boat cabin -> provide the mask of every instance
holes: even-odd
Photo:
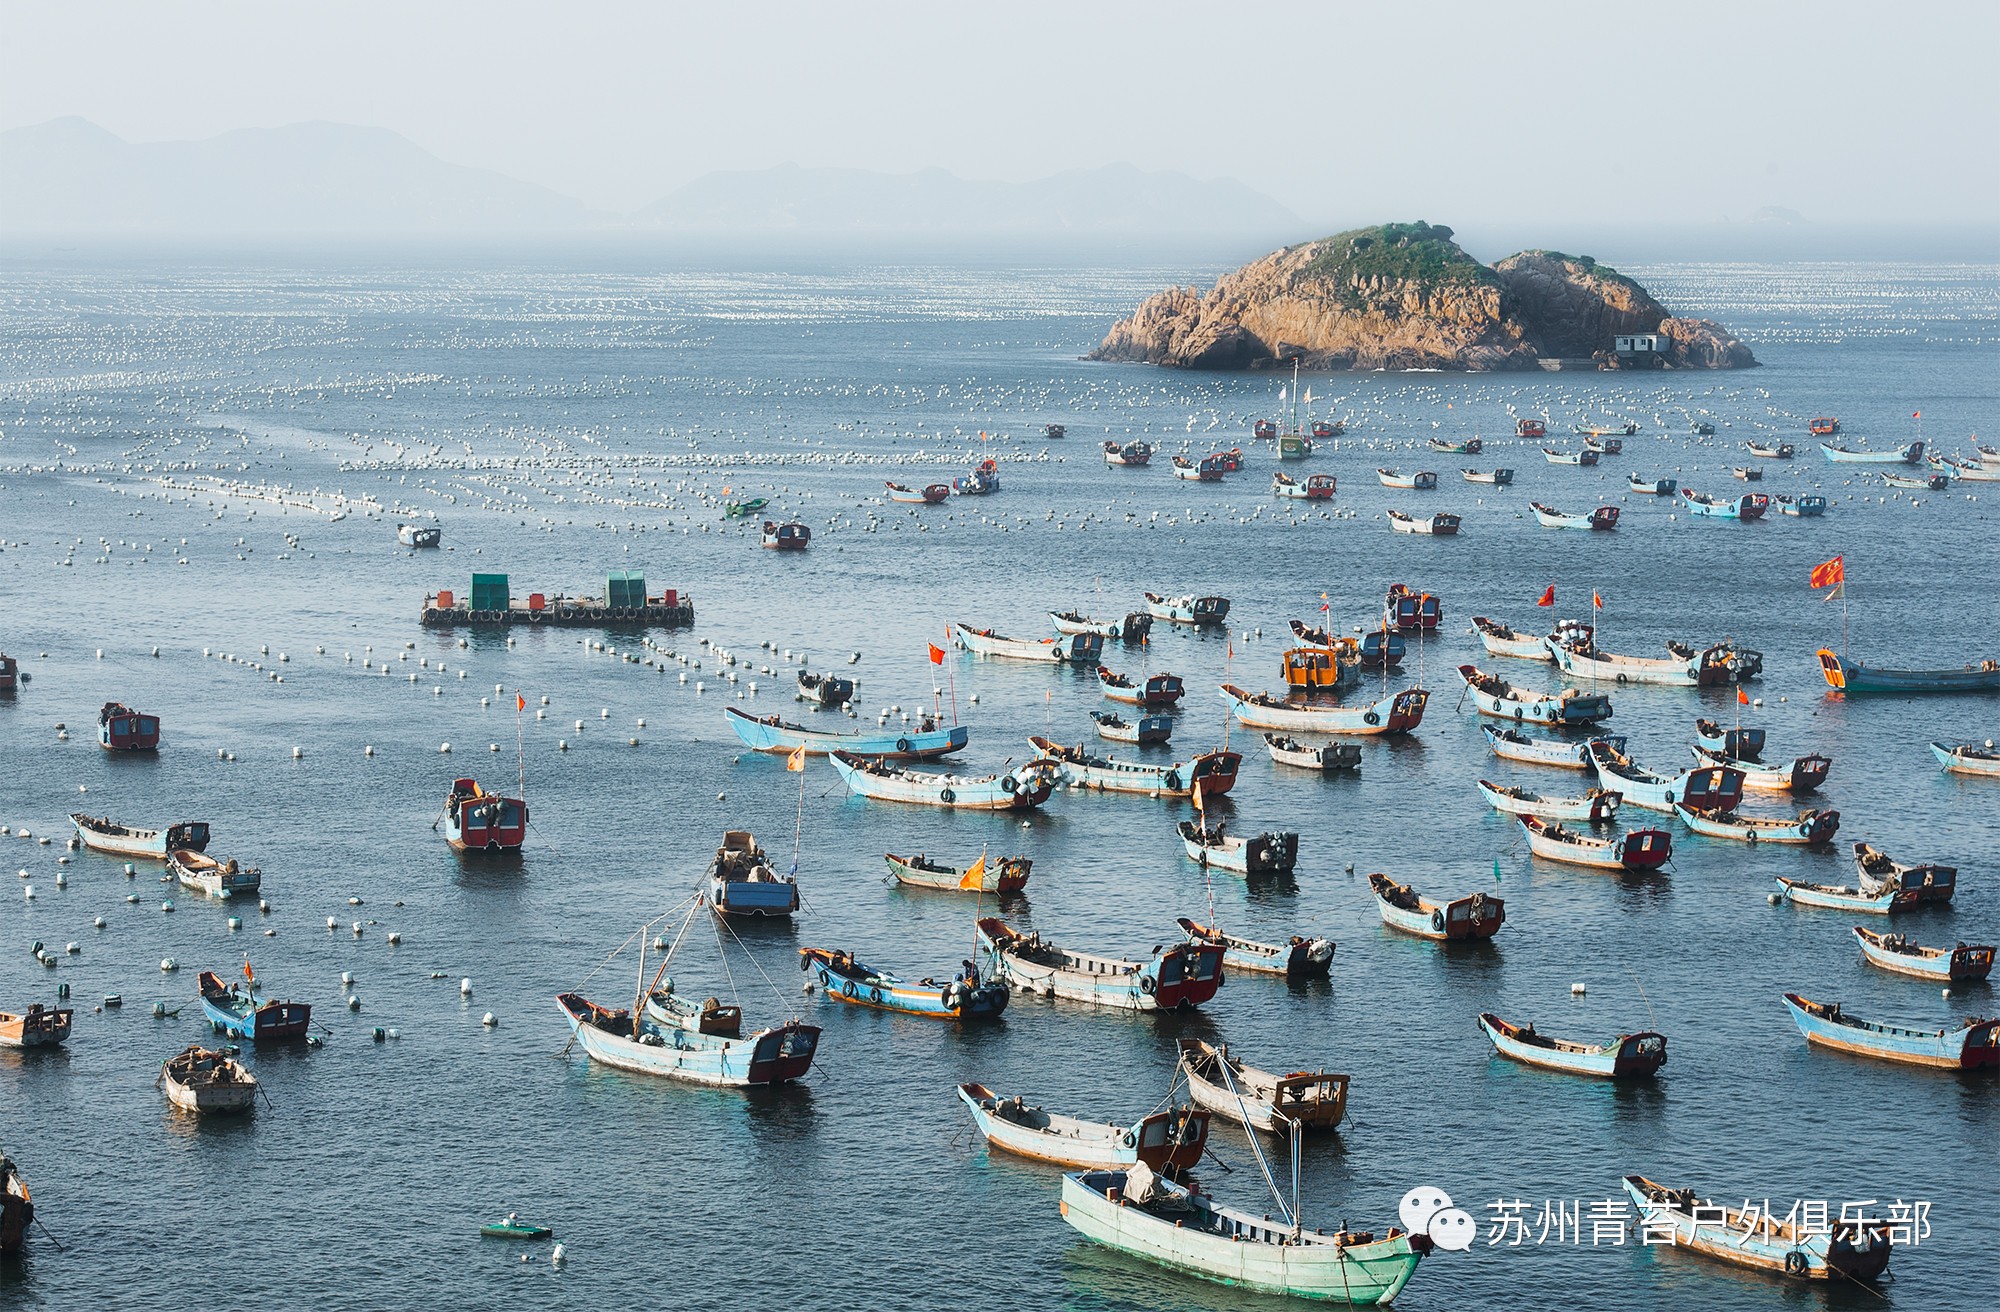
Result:
[[[524,843],[529,811],[521,799],[501,797],[486,792],[470,777],[455,779],[446,806],[446,837],[451,846],[458,851],[518,851]]]
[[[763,527],[763,547],[782,551],[800,551],[806,549],[811,539],[811,529],[802,522],[777,523],[772,521],[765,521]]]
[[[1524,418],[1516,421],[1516,433],[1517,437],[1528,439],[1540,439],[1546,437],[1547,431],[1545,422],[1541,420]]]
[[[142,751],[158,749],[161,724],[157,716],[139,713],[119,702],[106,702],[100,711],[99,722],[100,746],[113,751]]]

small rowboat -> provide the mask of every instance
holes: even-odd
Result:
[[[1121,445],[1113,440],[1105,440],[1102,447],[1106,464],[1113,466],[1142,467],[1149,463],[1153,450],[1151,445],[1142,441],[1134,441]]]
[[[1769,507],[1769,497],[1763,494],[1747,494],[1733,498],[1718,498],[1690,490],[1683,490],[1681,494],[1689,513],[1697,516],[1746,521],[1761,519]]]
[[[1180,676],[1169,673],[1146,675],[1142,684],[1101,665],[1096,669],[1102,695],[1108,700],[1130,705],[1150,707],[1171,707],[1185,695],[1184,683]]]
[[[1198,464],[1190,461],[1184,456],[1176,454],[1170,459],[1174,477],[1188,481],[1207,482],[1221,482],[1226,471],[1224,463],[1217,457],[1211,455],[1203,458]]]
[[[256,868],[242,868],[233,857],[223,862],[192,849],[178,849],[169,853],[168,868],[182,886],[192,888],[210,896],[225,899],[257,893],[261,882],[261,871]]]
[[[1344,435],[1345,429],[1345,422],[1342,418],[1330,421],[1324,420],[1314,421],[1311,425],[1311,437],[1317,440],[1326,440]]]
[[[1944,771],[1959,774],[2000,778],[2000,751],[1995,751],[1989,743],[1984,747],[1971,743],[1950,745],[1934,740],[1929,747]]]
[[[1480,454],[1483,450],[1483,439],[1477,435],[1460,441],[1438,438],[1429,438],[1427,444],[1433,451],[1449,454]]]
[[[1148,635],[1152,626],[1152,617],[1144,612],[1130,612],[1122,620],[1098,621],[1075,610],[1060,612],[1050,612],[1050,619],[1057,632],[1066,636],[1081,634],[1098,634],[1106,638],[1131,643],[1140,642]]]
[[[483,1237],[489,1237],[535,1241],[552,1237],[553,1232],[551,1228],[521,1221],[516,1213],[509,1213],[497,1221],[480,1225],[479,1233]]]
[[[1797,905],[1884,915],[1895,914],[1915,908],[1920,903],[1917,894],[1892,884],[1866,884],[1859,886],[1825,885],[1781,877],[1776,880],[1780,899]]]
[[[929,859],[926,855],[902,856],[890,853],[885,858],[895,880],[900,885],[946,891],[968,891],[987,894],[1016,893],[1024,888],[1030,876],[1033,859],[1026,857],[1002,857],[990,863],[983,858],[975,864],[981,867],[981,874],[969,886],[967,880],[971,867],[965,870]]]
[[[1227,934],[1216,927],[1203,925],[1182,916],[1176,923],[1191,940],[1222,945],[1224,952],[1224,969],[1285,976],[1297,979],[1328,976],[1335,951],[1334,941],[1322,937],[1306,938],[1295,935],[1284,945],[1267,944]]]
[[[1552,657],[1542,638],[1523,634],[1500,622],[1484,617],[1475,616],[1472,622],[1489,654],[1550,663]]]
[[[1898,450],[1855,450],[1836,446],[1823,442],[1819,444],[1826,461],[1833,463],[1870,464],[1901,464],[1916,465],[1922,462],[1925,445],[1923,441],[1915,441]]]
[[[978,777],[917,772],[886,764],[882,758],[865,758],[838,750],[828,756],[836,771],[852,792],[877,800],[976,810],[1032,809],[1046,801],[1059,777],[1055,764],[1047,761],[1031,761],[998,775]]]
[[[1678,804],[1705,811],[1729,811],[1739,805],[1743,788],[1743,771],[1721,766],[1698,767],[1670,777],[1640,768],[1630,758],[1603,739],[1592,739],[1587,747],[1601,784],[1622,794],[1626,803],[1670,814]]]
[[[1541,448],[1547,463],[1554,465],[1576,466],[1583,467],[1594,466],[1599,463],[1599,452],[1586,447],[1578,452],[1567,452],[1549,448]]]
[[[693,1083],[726,1087],[775,1086],[801,1080],[809,1073],[820,1037],[820,1027],[794,1020],[744,1035],[741,1008],[710,998],[698,1005],[672,992],[671,983],[649,990],[641,1015],[636,1020],[630,1008],[605,1008],[572,991],[556,998],[576,1040],[591,1060],[617,1069]]]
[[[1532,816],[1554,820],[1586,821],[1590,823],[1608,823],[1614,818],[1621,796],[1596,787],[1580,798],[1549,797],[1516,787],[1498,785],[1482,779],[1478,784],[1479,790],[1493,808],[1508,814]]]
[[[1865,961],[1892,972],[1925,979],[1950,982],[1983,980],[1988,978],[1994,964],[1995,948],[1989,945],[1968,945],[1961,942],[1950,948],[1931,948],[1918,945],[1902,934],[1884,934],[1856,925],[1852,930],[1861,948]]]
[[[1584,515],[1565,513],[1538,501],[1532,501],[1530,505],[1538,523],[1544,527],[1606,531],[1615,529],[1620,515],[1618,506],[1603,505]]]
[[[49,1008],[39,1003],[31,1003],[24,1013],[0,1012],[0,1046],[19,1049],[58,1046],[65,1042],[72,1032],[73,1008]]]
[[[1765,475],[1761,466],[1735,466],[1731,468],[1731,475],[1741,481],[1761,481]]]
[[[1516,730],[1480,725],[1494,754],[1504,759],[1559,768],[1591,771],[1595,769],[1589,755],[1589,741],[1534,738]],[[1600,740],[1622,753],[1626,743],[1624,736],[1602,736]]]
[[[1320,746],[1310,746],[1288,736],[1266,733],[1264,737],[1273,762],[1321,772],[1359,769],[1361,764],[1361,748],[1352,743],[1330,743]]]
[[[1223,684],[1220,689],[1223,699],[1231,703],[1237,721],[1254,728],[1318,734],[1378,735],[1408,733],[1421,723],[1429,694],[1423,689],[1407,689],[1366,707],[1351,708],[1297,705],[1262,694],[1252,694],[1232,684]]]
[[[1437,476],[1434,472],[1422,471],[1406,474],[1387,468],[1377,468],[1378,480],[1383,487],[1413,490],[1435,490],[1437,486]]]
[[[1846,1015],[1839,1003],[1817,1003],[1792,992],[1782,996],[1809,1046],[1822,1046],[1866,1057],[1906,1064],[1960,1070],[2000,1068],[2000,1019],[1967,1018],[1951,1029],[1928,1030],[1860,1019]]]
[[[1904,475],[1892,473],[1883,473],[1881,477],[1885,485],[1891,488],[1907,490],[1947,491],[1951,482],[1948,474],[1934,473],[1922,475]]]
[[[1220,626],[1226,620],[1230,607],[1230,600],[1224,597],[1187,595],[1171,598],[1147,591],[1144,595],[1148,612],[1153,618],[1191,627],[1207,627]]]
[[[1099,735],[1107,740],[1137,744],[1166,744],[1171,736],[1173,722],[1170,717],[1159,715],[1142,717],[1136,722],[1128,722],[1112,711],[1091,712],[1091,719],[1096,723]]]
[[[747,518],[762,510],[768,503],[768,498],[755,498],[746,501],[726,503],[724,509],[725,518]]]
[[[811,542],[811,528],[802,522],[792,521],[782,523],[766,520],[763,525],[761,542],[764,548],[782,551],[805,551]]]
[[[398,543],[411,548],[435,548],[441,546],[442,529],[437,525],[399,524],[397,528]]]
[[[1615,839],[1598,839],[1566,829],[1560,823],[1524,815],[1516,817],[1533,855],[1566,864],[1623,871],[1650,871],[1663,867],[1672,855],[1671,835],[1664,830],[1652,828],[1633,830]]]
[[[1002,1015],[1011,996],[1005,983],[998,981],[985,981],[962,974],[944,982],[928,978],[914,982],[862,965],[849,952],[819,948],[801,948],[801,967],[831,999],[854,1005],[949,1020],[990,1019]]]
[[[1601,456],[1622,454],[1623,447],[1622,439],[1613,437],[1600,438],[1586,437],[1583,444],[1584,450]]]
[[[1825,680],[1830,687],[1847,694],[1866,693],[1907,693],[2000,691],[2000,660],[1988,658],[1960,669],[1922,671],[1873,668],[1824,648],[1817,653]]]
[[[1678,490],[1678,480],[1663,478],[1655,479],[1643,479],[1636,473],[1628,474],[1628,487],[1631,491],[1645,495],[1660,496],[1674,496]]]
[[[907,504],[941,504],[949,498],[951,491],[949,484],[942,483],[929,485],[920,490],[893,482],[887,482],[888,498],[891,502]]]
[[[1689,432],[1695,436],[1713,436],[1716,430],[1713,421],[1695,419],[1691,419],[1689,425]]]
[[[1488,716],[1522,722],[1570,727],[1592,724],[1613,716],[1609,695],[1587,692],[1578,688],[1568,688],[1559,693],[1546,693],[1519,687],[1468,664],[1457,667],[1478,712]]]
[[[1699,717],[1696,722],[1697,745],[1710,752],[1731,758],[1738,762],[1759,762],[1766,740],[1766,731],[1761,728],[1746,728],[1740,727],[1724,730],[1715,720]]]
[[[792,873],[779,875],[751,832],[732,830],[726,832],[704,877],[708,901],[716,913],[727,916],[789,919],[801,906],[795,864]]]
[[[1101,657],[1104,639],[1102,634],[1092,633],[1068,635],[1064,638],[1024,639],[1010,638],[991,630],[974,628],[962,623],[954,623],[952,629],[955,646],[981,656],[1035,662],[1076,665],[1096,667]]]
[[[1152,1169],[1180,1171],[1197,1166],[1207,1146],[1211,1116],[1189,1104],[1153,1113],[1128,1126],[1086,1121],[1028,1106],[1020,1096],[1001,1097],[980,1083],[959,1084],[957,1091],[989,1145],[1031,1159],[1065,1166],[1117,1168],[1143,1161]]]
[[[1864,884],[1889,884],[1913,893],[1923,902],[1950,902],[1955,891],[1956,869],[1950,866],[1899,862],[1866,842],[1855,842],[1852,850],[1858,876]]]
[[[70,818],[84,847],[120,856],[165,860],[170,851],[179,849],[200,852],[206,848],[210,837],[209,825],[204,822],[181,822],[162,829],[148,829],[125,825],[103,817],[92,817],[80,812],[71,814]]]
[[[1772,498],[1773,506],[1777,513],[1797,517],[1822,517],[1827,509],[1827,500],[1824,496],[1779,494]]]
[[[967,725],[941,726],[929,714],[922,717],[915,729],[853,733],[825,731],[785,722],[777,715],[758,718],[733,706],[725,708],[730,724],[745,745],[758,752],[787,755],[801,749],[814,756],[843,751],[856,756],[885,759],[927,759],[958,752],[965,747],[969,737]]]
[[[1623,1188],[1637,1210],[1641,1226],[1663,1237],[1670,1226],[1673,1246],[1722,1262],[1798,1279],[1872,1281],[1886,1269],[1892,1251],[1886,1227],[1875,1223],[1860,1224],[1843,1220],[1817,1231],[1772,1218],[1766,1209],[1737,1210],[1723,1203],[1697,1199],[1691,1190],[1672,1190],[1638,1174],[1622,1178]]]
[[[1186,942],[1159,947],[1145,960],[1131,960],[1069,951],[1044,941],[1039,933],[1023,934],[993,916],[977,921],[978,940],[989,961],[986,973],[1026,992],[1128,1010],[1149,1011],[1193,1008],[1211,1000],[1224,981],[1221,945]]]
[[[799,699],[823,709],[837,708],[850,702],[858,690],[858,680],[829,674],[820,674],[801,670],[796,678]]]
[[[1691,749],[1697,761],[1704,765],[1721,766],[1739,770],[1744,776],[1744,787],[1749,790],[1786,792],[1804,794],[1816,791],[1825,780],[1830,769],[1830,758],[1820,755],[1801,756],[1784,765],[1774,766],[1729,757],[1723,753],[1700,746]]]
[[[1502,486],[1511,485],[1513,481],[1514,471],[1506,468],[1497,468],[1489,473],[1466,468],[1461,470],[1462,476],[1466,482]]]
[[[1385,596],[1385,607],[1395,627],[1405,631],[1428,631],[1436,629],[1442,620],[1442,600],[1434,594],[1415,590],[1402,583],[1390,584]]]
[[[1228,836],[1220,822],[1207,826],[1196,820],[1181,821],[1177,827],[1188,857],[1203,866],[1247,875],[1291,873],[1296,864],[1299,835],[1292,831],[1268,831],[1249,838]]]
[[[1709,813],[1679,806],[1678,813],[1691,830],[1704,836],[1785,845],[1817,846],[1830,842],[1839,827],[1839,812],[1829,808],[1802,811],[1795,820],[1741,815],[1733,810]]]
[[[1641,429],[1636,421],[1628,421],[1621,425],[1573,425],[1572,433],[1589,438],[1618,437],[1636,435]]]
[[[1649,1031],[1621,1035],[1605,1044],[1585,1044],[1550,1038],[1537,1033],[1532,1022],[1515,1024],[1490,1013],[1481,1013],[1477,1022],[1501,1055],[1531,1066],[1568,1073],[1616,1079],[1648,1078],[1655,1074],[1667,1061],[1667,1041],[1664,1035]]]
[[[1410,534],[1438,536],[1455,536],[1459,532],[1461,517],[1455,514],[1440,512],[1426,516],[1413,516],[1397,510],[1389,510],[1387,514],[1393,531]]]
[[[1272,494],[1279,497],[1312,500],[1331,500],[1336,496],[1337,484],[1335,476],[1323,473],[1310,475],[1302,483],[1282,471],[1274,472]]]
[[[1075,789],[1172,797],[1189,797],[1199,791],[1204,799],[1225,795],[1235,784],[1242,756],[1232,751],[1209,751],[1184,762],[1153,765],[1093,756],[1081,747],[1068,747],[1036,734],[1028,740],[1044,758],[1056,763],[1063,783]]]
[[[190,1045],[185,1051],[162,1063],[161,1082],[170,1101],[181,1109],[198,1114],[230,1114],[252,1109],[257,1093],[258,1081],[244,1066],[225,1053]]]
[[[1398,883],[1377,872],[1367,876],[1383,923],[1390,928],[1436,941],[1480,940],[1493,938],[1505,920],[1505,901],[1479,891],[1442,904],[1420,897],[1411,886]]]
[[[213,1031],[258,1042],[305,1038],[310,1024],[311,1008],[309,1004],[288,1001],[258,1000],[253,979],[244,987],[226,984],[212,971],[201,971],[198,978],[198,987],[205,1015]]]
[[[1295,1130],[1333,1130],[1345,1116],[1350,1076],[1325,1072],[1294,1072],[1283,1076],[1245,1064],[1224,1045],[1211,1044],[1196,1037],[1178,1040],[1179,1058],[1193,1101],[1216,1116],[1271,1133],[1289,1135]]]
[[[1743,444],[1750,453],[1761,458],[1772,459],[1791,459],[1795,454],[1795,448],[1792,443],[1784,442],[1765,444],[1754,441],[1747,441]]]

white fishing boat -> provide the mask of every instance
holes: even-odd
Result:
[[[1672,776],[1645,770],[1607,740],[1598,737],[1589,741],[1587,749],[1601,785],[1621,794],[1625,804],[1671,814],[1680,803],[1701,810],[1723,811],[1734,809],[1741,799],[1743,780],[1742,771],[1720,766],[1699,766]]]
[[[1119,1169],[1144,1161],[1150,1169],[1181,1171],[1197,1166],[1208,1144],[1210,1113],[1188,1104],[1150,1114],[1129,1125],[1088,1121],[1027,1105],[1021,1095],[1001,1096],[979,1083],[959,1084],[957,1094],[969,1110],[980,1133],[991,1146],[1030,1159],[1071,1167]]]
[[[1263,735],[1273,762],[1320,772],[1359,769],[1361,762],[1361,748],[1351,743],[1331,743],[1315,746],[1302,743],[1288,736],[1267,733]]]
[[[1816,791],[1824,782],[1830,770],[1830,758],[1817,754],[1802,756],[1780,765],[1737,759],[1715,750],[1698,745],[1690,748],[1695,758],[1702,765],[1726,767],[1740,771],[1744,777],[1744,787],[1748,790],[1796,793],[1802,794]]]
[[[1514,470],[1499,467],[1489,472],[1466,468],[1460,471],[1465,482],[1501,486],[1511,485],[1514,477]]]
[[[162,1063],[159,1080],[170,1101],[177,1107],[196,1114],[229,1114],[251,1110],[257,1097],[258,1082],[250,1071],[226,1052],[207,1050],[191,1044],[186,1050]]]
[[[1586,447],[1576,452],[1567,452],[1549,448],[1541,448],[1547,463],[1555,465],[1580,466],[1595,466],[1599,461],[1599,452]]]
[[[1050,620],[1058,633],[1067,636],[1082,634],[1096,634],[1109,639],[1132,643],[1144,640],[1152,626],[1152,617],[1144,612],[1130,612],[1120,620],[1100,621],[1074,610],[1049,613]]]
[[[942,807],[981,810],[1029,809],[1040,805],[1048,799],[1059,777],[1053,761],[1030,761],[997,775],[977,776],[922,772],[902,768],[877,758],[864,758],[844,752],[833,752],[828,759],[852,792],[872,799]]]
[[[1461,524],[1461,517],[1455,514],[1440,512],[1424,516],[1413,516],[1397,510],[1388,510],[1387,515],[1393,531],[1410,534],[1440,536],[1454,536],[1458,534]]]
[[[952,625],[955,646],[982,656],[1036,662],[1078,665],[1095,668],[1102,656],[1103,635],[1095,633],[1074,634],[1064,638],[1022,639],[1006,637],[991,630],[974,629],[962,623]]]
[[[1226,620],[1230,606],[1229,599],[1218,596],[1202,596],[1188,595],[1169,597],[1147,591],[1144,595],[1148,614],[1154,618],[1189,627],[1207,627],[1220,626]]]
[[[1096,756],[1079,747],[1069,747],[1035,734],[1027,740],[1046,759],[1055,763],[1065,786],[1084,790],[1172,797],[1191,797],[1198,789],[1204,797],[1220,796],[1233,788],[1242,756],[1232,751],[1209,751],[1183,762],[1156,764],[1124,761]]]
[[[1631,491],[1645,495],[1673,497],[1678,491],[1678,480],[1668,478],[1645,479],[1632,472],[1628,477],[1628,487]]]
[[[1542,637],[1520,633],[1501,622],[1482,616],[1475,616],[1472,622],[1489,654],[1549,663],[1552,658]]]
[[[1335,942],[1323,937],[1292,936],[1285,944],[1269,944],[1230,934],[1213,925],[1203,925],[1186,917],[1179,917],[1176,923],[1191,940],[1217,944],[1223,947],[1225,971],[1244,971],[1299,979],[1328,976],[1335,952]]]
[[[205,822],[181,822],[162,828],[145,828],[126,825],[104,817],[93,817],[79,811],[69,816],[82,844],[89,849],[120,856],[164,860],[174,850],[203,851],[209,842],[210,828]]]
[[[1539,501],[1531,501],[1530,505],[1538,524],[1544,527],[1598,531],[1607,531],[1616,528],[1620,512],[1618,507],[1609,505],[1600,506],[1587,514],[1564,513]]]
[[[1745,682],[1762,673],[1762,654],[1726,640],[1697,651],[1691,644],[1667,641],[1670,658],[1649,658],[1608,653],[1597,646],[1594,626],[1573,621],[1562,621],[1544,641],[1559,670],[1576,679],[1616,683],[1640,683],[1687,687],[1703,687]]]
[[[1567,727],[1587,726],[1611,717],[1613,709],[1608,695],[1569,687],[1556,694],[1520,687],[1471,665],[1461,665],[1459,672],[1466,685],[1466,693],[1480,714],[1516,722]]]
[[[1936,741],[1930,742],[1930,749],[1945,772],[1994,778],[2000,778],[2000,754],[1990,740],[1982,746],[1972,743],[1948,744]]]
[[[1670,859],[1672,854],[1671,836],[1665,830],[1650,828],[1635,830],[1614,838],[1597,838],[1567,829],[1561,823],[1532,816],[1516,816],[1532,854],[1559,863],[1604,869],[1639,872],[1658,869]]]
[[[1483,779],[1478,782],[1479,790],[1489,805],[1503,813],[1534,816],[1547,819],[1606,823],[1614,818],[1620,799],[1619,794],[1597,787],[1576,798],[1552,797],[1516,787],[1500,785]]]
[[[1677,812],[1690,829],[1701,835],[1747,842],[1805,846],[1816,846],[1830,842],[1839,827],[1839,812],[1831,809],[1804,810],[1795,818],[1744,816],[1735,811],[1706,812],[1679,805]]]
[[[1133,744],[1166,744],[1170,739],[1174,723],[1171,717],[1163,715],[1144,716],[1134,721],[1127,721],[1112,711],[1096,711],[1089,714],[1096,725],[1099,736],[1109,741]]]
[[[1422,471],[1405,474],[1397,470],[1385,468],[1377,468],[1378,480],[1383,487],[1410,490],[1435,490],[1438,482],[1436,472]]]
[[[438,524],[406,524],[398,524],[397,533],[399,543],[409,548],[435,548],[441,546],[442,529]]]
[[[1289,1134],[1294,1130],[1334,1130],[1344,1117],[1351,1077],[1319,1070],[1281,1075],[1246,1064],[1225,1046],[1194,1038],[1182,1038],[1178,1044],[1181,1069],[1195,1103],[1216,1116],[1268,1133]]]
[[[261,887],[261,871],[256,868],[244,868],[233,858],[221,861],[191,849],[178,849],[169,853],[168,868],[181,885],[221,899],[252,895]]]
[[[1022,933],[994,916],[977,921],[978,941],[987,960],[984,976],[1003,980],[1017,989],[1050,997],[1133,1011],[1173,1010],[1200,1006],[1212,998],[1223,982],[1223,948],[1214,944],[1186,942],[1156,947],[1148,959],[1132,960],[1066,950],[1044,940],[1039,932]]]
[[[1186,854],[1199,865],[1241,874],[1282,874],[1291,872],[1296,865],[1299,834],[1291,831],[1267,831],[1247,838],[1228,835],[1221,823],[1209,824],[1191,820],[1181,822],[1178,826]]]
[[[1513,729],[1482,725],[1479,730],[1485,735],[1494,754],[1504,759],[1558,768],[1595,771],[1588,752],[1589,742],[1585,740],[1535,738]],[[1623,736],[1607,735],[1600,738],[1621,753],[1627,741]]]
[[[1408,689],[1364,707],[1338,707],[1288,702],[1265,694],[1253,694],[1229,683],[1219,689],[1239,722],[1254,728],[1331,735],[1349,734],[1366,735],[1408,733],[1421,723],[1429,694],[1424,689]]]

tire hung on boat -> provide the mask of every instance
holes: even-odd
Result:
[[[1001,778],[1000,783],[1003,792],[1011,795],[1017,792],[1019,785],[1014,776],[1006,775]]]
[[[940,790],[939,797],[940,801],[947,805],[955,803],[956,797],[955,791],[951,787],[946,787]]]
[[[1445,912],[1441,909],[1433,911],[1431,917],[1432,928],[1436,931],[1442,932],[1445,928]]]
[[[1149,975],[1140,977],[1139,986],[1142,992],[1149,995],[1156,991],[1157,984],[1153,977]]]
[[[1165,776],[1164,782],[1168,790],[1175,791],[1181,789],[1182,783],[1178,770],[1169,770]]]
[[[1372,709],[1363,713],[1363,722],[1371,727],[1380,724],[1380,717],[1379,713]]]
[[[906,753],[910,751],[912,747],[912,741],[907,737],[902,737],[897,740],[897,751]]]
[[[858,990],[856,985],[852,981],[848,981],[842,984],[842,995],[851,999],[857,995]]]

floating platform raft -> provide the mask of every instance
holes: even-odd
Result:
[[[609,574],[603,599],[531,592],[523,602],[513,599],[506,574],[473,574],[469,596],[460,598],[448,589],[424,596],[420,622],[427,627],[534,625],[565,626],[603,626],[626,625],[677,627],[694,624],[692,598],[674,588],[649,595],[642,572],[627,570]]]

